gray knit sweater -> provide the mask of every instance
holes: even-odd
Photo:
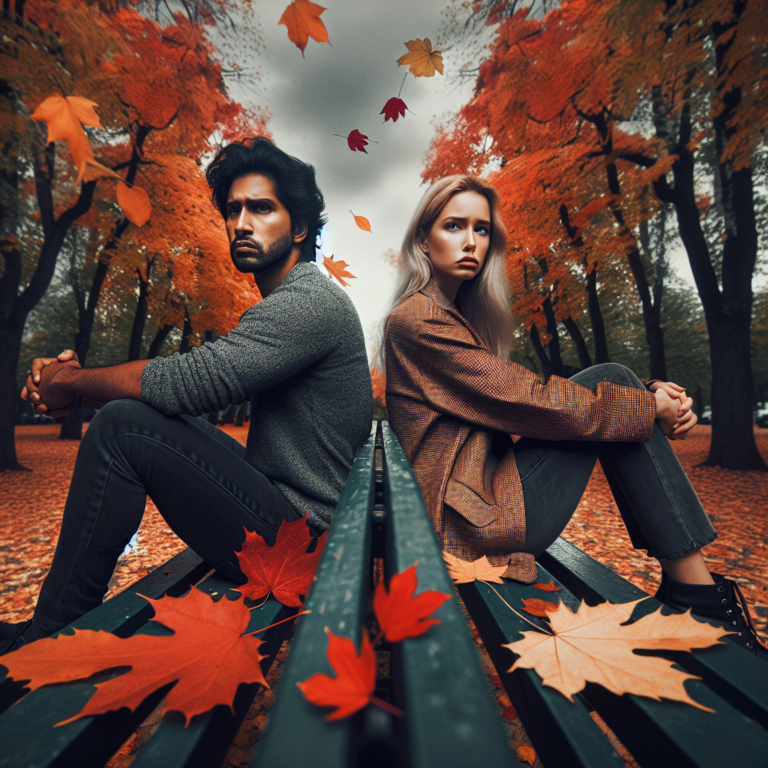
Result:
[[[241,403],[250,395],[252,414],[244,459],[274,482],[301,515],[310,513],[309,523],[319,532],[328,528],[355,454],[370,433],[373,410],[372,388],[360,319],[348,295],[312,264],[299,262],[271,294],[243,314],[238,325],[226,336],[185,353],[152,360],[143,370],[142,399],[169,415],[187,414],[198,415]]]

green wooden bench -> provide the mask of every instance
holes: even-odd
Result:
[[[373,705],[344,720],[327,722],[327,710],[308,703],[295,684],[319,672],[334,674],[327,660],[325,628],[354,640],[357,647],[368,618],[374,561],[381,557],[386,580],[418,561],[418,591],[434,589],[455,594],[410,467],[387,423],[375,424],[369,439],[358,454],[338,506],[307,606],[313,612],[300,618],[263,739],[251,763],[259,768],[378,766],[415,768],[518,765],[479,661],[477,649],[456,598],[445,602],[435,614],[442,621],[423,636],[378,649],[390,662],[391,678],[375,693],[405,711],[401,719]],[[476,582],[458,588],[544,766],[624,766],[589,713],[596,709],[643,766],[756,766],[768,763],[768,737],[765,732],[768,695],[764,665],[736,646],[680,655],[678,661],[705,680],[689,683],[693,697],[717,710],[713,716],[682,704],[611,695],[594,685],[571,704],[558,692],[542,686],[536,674],[525,669],[506,674],[515,657],[500,644],[514,641],[527,625],[505,608],[487,586]],[[0,683],[0,767],[103,766],[165,695],[162,690],[149,697],[135,713],[121,711],[52,728],[53,724],[77,712],[94,688],[89,682],[39,689],[11,707],[21,696],[21,685],[6,679]],[[193,719],[186,729],[179,715],[169,712],[133,762],[132,767],[219,766],[258,689],[256,685],[241,685],[232,715],[225,706]],[[208,593],[225,593],[231,585],[188,550],[73,624],[78,628],[105,629],[125,637],[137,632],[165,632],[158,624],[147,623],[152,609],[138,596],[182,595],[192,582]],[[540,559],[540,580],[555,579],[564,602],[637,599],[639,590],[561,540]],[[292,612],[270,599],[262,609],[254,611],[249,629],[265,626]],[[267,631],[262,666],[266,672],[293,621]],[[497,587],[512,605],[522,597],[543,596],[537,590],[507,581]]]

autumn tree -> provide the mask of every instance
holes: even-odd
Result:
[[[152,198],[187,183],[199,186],[198,158],[211,148],[210,139],[236,127],[263,133],[264,115],[256,115],[255,125],[227,95],[224,70],[207,39],[204,24],[214,23],[234,6],[227,0],[208,0],[180,6],[184,12],[160,21],[141,14],[130,3],[101,7],[83,0],[41,1],[31,6],[19,3],[3,17],[3,79],[0,83],[0,126],[2,189],[0,231],[3,274],[0,278],[0,352],[4,361],[0,393],[5,405],[0,418],[0,469],[18,467],[12,438],[16,409],[15,370],[26,318],[48,289],[63,242],[73,224],[91,210],[95,200],[102,213],[93,223],[89,253],[96,264],[92,282],[79,302],[79,326],[74,348],[86,358],[101,293],[110,269],[127,269],[135,274],[137,255],[119,245],[134,227],[115,205],[115,183],[98,178],[119,175],[118,191],[144,186],[148,168],[153,170]],[[82,136],[88,152],[100,162],[83,161],[84,145],[58,141],[46,144],[46,129],[29,121],[33,111],[51,94],[82,95],[98,106],[104,130]],[[177,216],[162,222],[180,258],[190,252],[189,229]],[[20,241],[42,225],[41,247],[23,263]],[[177,158],[186,158],[191,165],[181,177]],[[221,265],[221,247],[207,255]],[[90,125],[101,125],[95,111]],[[183,216],[193,217],[197,212],[190,209]],[[206,310],[216,314],[212,303]],[[229,307],[223,313],[231,320]]]
[[[750,354],[751,284],[758,253],[757,217],[765,203],[754,178],[765,150],[766,94],[753,86],[764,78],[768,10],[765,0],[703,0],[644,2],[565,0],[556,6],[521,7],[516,1],[474,3],[473,15],[499,24],[489,57],[477,70],[474,98],[461,111],[456,124],[436,135],[426,171],[427,178],[453,170],[492,171],[508,210],[519,213],[507,219],[514,241],[516,231],[535,232],[523,245],[536,258],[546,253],[551,271],[554,254],[578,235],[599,259],[614,255],[626,260],[642,303],[652,366],[663,356],[658,285],[643,247],[643,226],[673,210],[677,233],[687,253],[706,318],[712,367],[713,434],[708,463],[736,469],[766,469],[755,444],[752,428],[753,381]],[[564,204],[570,217],[597,208],[583,229],[565,240],[553,224]]]

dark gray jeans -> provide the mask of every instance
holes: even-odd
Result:
[[[209,564],[236,578],[239,574],[234,553],[245,539],[244,528],[257,532],[273,545],[281,520],[296,520],[301,516],[270,480],[243,459],[244,446],[206,421],[188,416],[169,417],[149,405],[133,400],[116,400],[102,408],[85,433],[78,454],[63,517],[62,528],[51,568],[43,585],[33,619],[32,630],[36,638],[48,636],[101,603],[117,560],[140,525],[148,494],[172,530]]]
[[[554,542],[572,517],[586,488],[597,460],[599,459],[634,547],[647,550],[658,559],[677,559],[713,541],[717,536],[697,496],[667,439],[656,424],[651,440],[644,442],[546,441],[523,437],[515,444],[515,456],[523,487],[527,528],[526,551],[538,555]],[[621,365],[609,363],[594,366],[579,372],[571,380],[594,390],[598,382],[604,381],[644,389],[644,385],[631,370]]]

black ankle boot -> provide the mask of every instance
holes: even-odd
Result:
[[[26,631],[31,628],[32,620],[15,624],[0,622],[0,656],[13,651],[32,641],[31,632]]]
[[[695,585],[676,582],[662,572],[662,582],[655,595],[657,599],[675,610],[684,611],[690,607],[693,615],[718,622],[726,629],[735,633],[727,636],[732,641],[747,648],[756,654],[767,655],[768,651],[759,640],[750,615],[746,601],[738,585],[733,581],[719,574],[711,574],[715,585]]]

